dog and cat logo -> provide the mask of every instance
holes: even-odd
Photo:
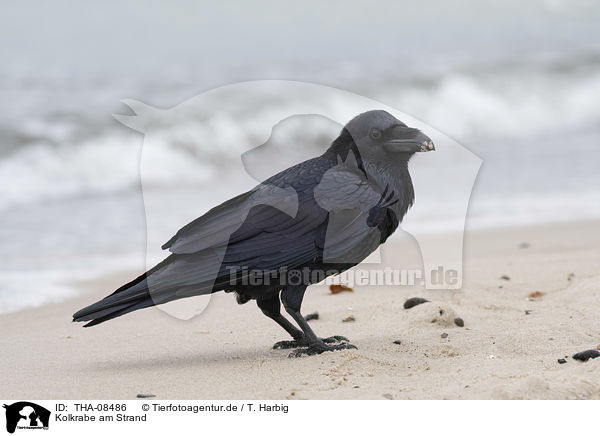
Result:
[[[16,429],[48,429],[51,412],[45,408],[37,404],[30,402],[22,401],[8,405],[4,404],[6,419],[6,430],[10,433],[14,433]]]

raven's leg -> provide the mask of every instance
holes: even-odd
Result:
[[[267,317],[271,318],[287,331],[294,339],[286,341],[279,341],[273,345],[273,349],[286,349],[309,346],[309,342],[302,331],[297,328],[280,313],[280,305],[279,294],[277,293],[271,298],[257,300],[257,305]],[[332,337],[321,339],[323,341],[327,343],[339,342],[344,341],[348,341],[348,339],[342,336],[332,336]]]
[[[276,349],[290,348],[302,346],[308,346],[308,342],[305,340],[303,332],[297,328],[282,315],[281,316],[280,307],[279,293],[276,293],[274,296],[268,299],[257,299],[257,304],[258,306],[266,316],[272,319],[276,322],[290,334],[294,340],[290,341],[281,341],[274,344],[273,348]]]
[[[300,348],[291,353],[289,357],[298,357],[304,354],[312,355],[316,354],[320,354],[326,351],[332,351],[345,349],[356,348],[355,346],[347,342],[343,342],[330,345],[326,342],[333,342],[329,340],[336,337],[328,338],[325,340],[318,338],[300,312],[301,305],[306,288],[305,284],[300,286],[288,286],[283,289],[281,297],[285,309],[301,328],[308,343],[308,348]]]

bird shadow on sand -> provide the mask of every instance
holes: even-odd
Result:
[[[252,348],[207,352],[200,350],[196,352],[187,352],[179,354],[148,356],[126,356],[119,359],[90,362],[83,367],[86,371],[95,372],[119,372],[130,371],[181,368],[208,367],[216,365],[229,365],[239,361],[262,364],[267,361],[295,361],[288,358],[289,350],[270,350],[268,343],[264,347]]]

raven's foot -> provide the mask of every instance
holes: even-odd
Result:
[[[285,341],[279,341],[273,345],[273,349],[288,349],[302,347],[309,347],[309,342],[304,336],[300,339],[291,340]],[[348,342],[347,337],[335,335],[330,337],[324,338],[320,338],[321,341],[328,344],[335,343],[344,342]]]
[[[357,347],[347,342],[342,342],[331,345],[325,342],[319,341],[308,346],[308,348],[301,348],[297,349],[290,353],[288,357],[300,357],[304,355],[313,355],[320,354],[325,352],[349,349],[357,349]]]
[[[288,340],[280,341],[276,343],[273,345],[273,349],[289,349],[299,347],[306,347],[308,346],[308,342],[303,336],[303,338],[296,340]]]

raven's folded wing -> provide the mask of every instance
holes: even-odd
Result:
[[[246,220],[249,213],[257,206],[266,205],[275,206],[270,208],[262,208],[262,213],[259,217],[256,213],[254,219],[267,223],[273,219],[273,215],[283,212],[289,215],[295,215],[298,207],[297,193],[292,189],[283,189],[274,185],[262,184],[252,190],[231,199],[212,209],[202,216],[191,222],[182,228],[168,241],[161,247],[177,254],[189,254],[199,252],[207,248],[223,247],[227,245],[232,235],[237,232]],[[252,234],[242,235],[249,238]]]
[[[223,264],[241,266],[271,271],[282,267],[295,268],[323,258],[324,254],[331,260],[341,260],[345,263],[359,263],[379,245],[380,237],[378,229],[367,225],[368,211],[382,198],[382,193],[377,191],[377,186],[367,180],[363,172],[351,166],[337,165],[320,175],[319,180],[311,180],[310,189],[298,188],[298,213],[293,217],[270,206],[260,205],[252,209],[240,229],[233,234],[229,242]]]
[[[227,201],[184,227],[162,247],[176,254],[187,254],[198,253],[206,249],[223,248],[223,264],[271,270],[283,267],[294,268],[312,261],[322,254],[325,245],[339,254],[350,251],[366,239],[374,242],[377,238],[371,235],[377,231],[365,225],[369,210],[381,199],[382,194],[377,191],[377,186],[368,181],[363,172],[350,165],[341,164],[331,167],[325,171],[307,171],[295,178],[288,184],[273,185],[265,182],[253,190]],[[369,242],[369,251],[377,246]]]

